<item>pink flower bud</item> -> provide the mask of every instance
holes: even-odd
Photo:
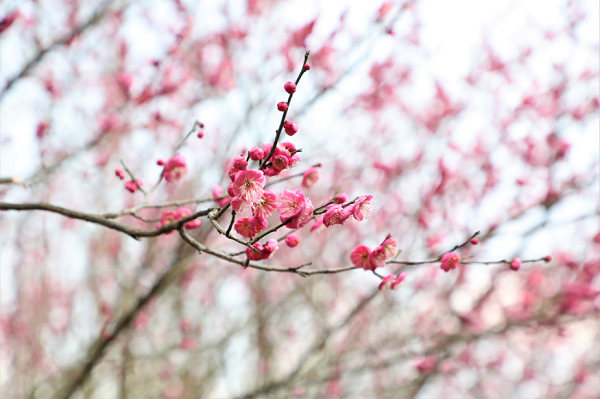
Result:
[[[284,124],[285,133],[290,136],[292,136],[298,132],[298,126],[297,124],[292,122],[286,121]]]
[[[233,188],[233,184],[228,187],[228,195],[232,197],[235,197],[234,189]]]
[[[252,246],[258,250],[260,252],[256,252],[249,248],[247,248],[245,252],[247,256],[248,259],[251,260],[255,261],[262,260],[263,252],[264,249],[262,244],[258,242],[252,245]]]
[[[519,270],[520,266],[521,266],[522,262],[519,258],[514,258],[512,262],[510,264],[510,268],[515,271]]]
[[[308,70],[307,71],[311,69],[311,66],[308,64],[306,64],[303,66],[304,70]]]
[[[300,240],[298,236],[294,234],[289,234],[285,239],[286,244],[290,247],[295,247],[299,244]]]
[[[158,160],[156,161],[158,162],[156,162],[158,166],[163,166],[164,164],[164,160],[160,159]]]
[[[342,204],[346,202],[348,202],[349,199],[347,194],[345,193],[339,193],[334,199],[335,203],[338,204]]]
[[[248,162],[241,156],[237,156],[239,157],[236,157],[233,164],[234,168],[235,168],[241,171],[246,169],[248,165]]]
[[[204,134],[204,132],[200,131],[197,135],[198,138],[203,138]]]
[[[471,244],[473,245],[477,245],[479,244],[479,240],[476,238],[474,238],[470,240]]]
[[[129,181],[125,183],[125,188],[132,193],[134,193],[136,190],[137,192],[138,187],[134,181],[132,180]],[[144,183],[142,179],[140,178],[136,179],[136,180],[140,187],[142,187]]]
[[[277,109],[282,112],[286,111],[288,108],[288,106],[286,102],[279,102],[277,105]]]
[[[289,94],[292,94],[296,92],[296,84],[292,82],[286,82],[284,86],[285,91]]]
[[[202,123],[200,123],[200,128],[204,128],[206,126]]]
[[[121,179],[122,181],[125,177],[125,174],[124,173],[121,169],[117,168],[115,171],[115,175]]]
[[[550,255],[548,255],[544,257],[544,261],[547,263],[551,262],[552,260],[552,256]]]
[[[255,146],[254,148],[253,146],[249,152],[250,156],[250,160],[251,159],[255,161],[258,161],[264,158],[265,155],[262,149],[258,147]]]

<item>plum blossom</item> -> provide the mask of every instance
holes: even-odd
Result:
[[[257,242],[251,246],[255,248],[260,252],[256,252],[251,249],[252,248],[247,248],[245,252],[248,259],[253,261],[257,261],[262,260],[264,247],[261,243]]]
[[[188,172],[187,164],[184,156],[178,153],[164,163],[163,175],[166,181],[170,183],[175,183],[182,179]]]
[[[124,173],[121,169],[117,168],[115,171],[115,175],[121,179],[122,181],[125,177],[125,174]]]
[[[383,267],[385,266],[386,254],[385,248],[381,246],[379,246],[373,250],[369,255],[369,261],[371,265],[371,269],[369,270],[374,270],[379,267]]]
[[[296,216],[304,209],[306,202],[306,198],[302,192],[298,189],[292,191],[288,190],[284,190],[280,195],[279,200],[276,207],[278,212],[280,216],[281,221],[283,222]]]
[[[363,195],[358,198],[354,204],[352,210],[354,218],[358,221],[361,221],[370,217],[375,207],[373,200],[373,195]]]
[[[510,266],[510,268],[515,271],[519,270],[519,269],[521,266],[522,262],[520,258],[515,258],[511,261]]]
[[[265,219],[269,217],[270,215],[275,209],[277,205],[277,199],[276,194],[269,190],[265,190],[263,194],[262,198],[255,202],[252,206],[252,210],[255,216]]]
[[[263,219],[256,217],[245,217],[240,219],[235,223],[234,227],[237,232],[244,237],[248,238],[252,238],[258,233],[262,231],[267,227],[268,223],[265,219]]]
[[[250,156],[250,160],[251,159],[255,161],[258,161],[264,158],[265,154],[261,148],[254,146],[256,147],[252,147],[249,152]]]
[[[125,188],[132,193],[133,193],[138,190],[138,185],[143,188],[144,182],[141,178],[136,178],[137,184],[132,180],[130,180],[125,183]]]
[[[338,204],[332,204],[327,207],[327,211],[323,217],[323,224],[327,227],[334,225],[343,225],[346,221],[352,214],[352,210],[347,207],[345,208]]]
[[[460,256],[454,252],[448,252],[443,255],[441,259],[441,269],[447,272],[450,270],[454,269],[457,267],[461,260]]]
[[[277,251],[278,247],[278,241],[274,239],[269,239],[263,249],[262,254],[262,260],[266,260],[272,257],[275,252]]]
[[[262,198],[264,192],[263,188],[266,182],[265,176],[262,171],[250,169],[239,172],[236,176],[233,185],[233,191],[236,196],[243,199],[249,203],[253,203]]]
[[[297,88],[295,83],[291,82],[287,82],[284,86],[285,91],[289,94],[294,94]]]
[[[397,249],[397,242],[390,237],[391,238],[386,238],[386,240],[380,245],[384,248],[385,254],[385,258],[387,259],[391,257],[396,253]]]
[[[272,162],[272,166],[275,170],[279,172],[288,168],[289,164],[289,159],[287,156],[283,155],[276,155],[271,158]]]
[[[241,171],[246,169],[248,165],[248,162],[241,156],[239,156],[234,159],[233,167]]]
[[[251,214],[252,209],[252,205],[243,199],[242,199],[238,197],[233,197],[231,200],[231,205],[233,210],[236,211],[237,215],[242,216],[250,216]]]
[[[177,221],[178,220],[176,215],[176,211],[169,210],[162,213],[161,220],[157,225],[156,228],[159,229],[164,225],[172,223]],[[173,232],[171,231],[170,231],[165,233],[165,234],[169,234]]]
[[[281,112],[283,112],[287,110],[288,108],[288,106],[286,102],[279,102],[277,105],[277,109]]]
[[[293,234],[289,234],[291,235],[286,236],[285,241],[288,246],[294,248],[292,247],[296,247],[299,244],[300,240],[300,239],[297,235]]]
[[[349,200],[348,195],[345,193],[339,193],[332,199],[334,200],[336,204],[343,204]]]
[[[319,179],[319,169],[315,168],[316,167],[311,167],[304,172],[303,175],[302,185],[307,188],[309,188],[313,186]]]
[[[313,204],[307,196],[305,199],[305,205],[299,214],[293,217],[291,222],[286,225],[287,228],[294,229],[298,229],[303,227],[307,225],[310,221],[313,215]]]
[[[393,290],[397,290],[400,286],[403,281],[407,278],[408,274],[405,272],[401,272],[398,276],[391,274],[384,277],[378,287],[380,291],[388,289]]]
[[[284,123],[284,129],[286,134],[290,136],[291,136],[295,135],[298,131],[299,129],[297,124],[292,122],[286,121]]]
[[[358,268],[362,268],[365,270],[374,270],[371,265],[371,263],[369,260],[371,252],[370,248],[364,245],[359,245],[351,252],[350,258],[353,264]]]

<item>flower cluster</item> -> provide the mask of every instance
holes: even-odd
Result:
[[[397,249],[397,245],[396,241],[388,237],[383,243],[372,251],[369,247],[362,245],[357,246],[352,252],[350,256],[351,261],[357,268],[361,268],[372,271],[379,267],[385,266],[385,261],[394,255]]]
[[[138,188],[138,185],[143,188],[144,182],[141,178],[137,178],[136,181],[130,180],[125,183],[125,188],[132,193],[136,192]],[[137,181],[137,185],[136,183]]]
[[[162,214],[161,221],[157,224],[156,228],[159,229],[164,225],[176,222],[192,215],[192,212],[188,209],[183,207],[174,212],[170,210],[166,211]],[[185,229],[195,229],[201,226],[201,219],[195,219],[184,224]],[[172,231],[164,233],[167,234],[172,233]]]
[[[356,200],[354,204],[345,207],[338,202],[339,196],[335,198],[337,202],[326,207],[327,211],[323,217],[323,224],[327,227],[334,225],[343,225],[352,215],[357,221],[361,221],[370,217],[375,207],[372,195],[363,195]]]

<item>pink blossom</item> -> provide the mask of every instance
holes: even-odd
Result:
[[[303,69],[307,71],[311,69],[311,66],[309,64],[305,64],[303,67]]]
[[[371,265],[369,259],[371,251],[367,246],[363,245],[359,245],[351,252],[350,258],[353,264],[358,268],[362,268],[365,270],[374,270]]]
[[[249,260],[256,261],[262,260],[263,254],[263,245],[258,242],[252,245],[256,249],[260,252],[256,252],[249,248],[246,249],[246,255]]]
[[[319,179],[319,169],[314,167],[311,167],[303,173],[303,177],[302,184],[304,187],[309,188],[313,186]]]
[[[192,213],[189,209],[183,207],[178,209],[175,215],[176,219],[176,220],[180,220],[189,216],[193,214]],[[184,224],[185,228],[190,230],[195,229],[201,226],[201,220],[198,218]]]
[[[390,287],[391,290],[395,290],[399,288],[400,285],[404,282],[408,275],[408,273],[406,272],[401,272],[397,277],[392,283]]]
[[[234,182],[237,175],[237,174],[241,171],[233,166],[229,169],[228,174],[228,175],[231,181]]]
[[[347,194],[345,193],[339,193],[338,195],[333,198],[336,204],[342,204],[348,202],[349,199]]]
[[[129,181],[125,183],[125,188],[132,193],[133,193],[138,190],[138,185],[141,187],[143,187],[144,183],[142,179],[141,178],[137,178],[136,180],[137,182],[137,186],[136,184],[133,180],[129,180]]]
[[[369,257],[369,261],[371,265],[371,270],[374,270],[379,267],[383,267],[385,266],[386,254],[385,248],[381,246],[379,246],[373,250],[370,254]]]
[[[170,183],[175,183],[182,179],[188,172],[188,169],[185,158],[179,153],[164,163],[163,175],[166,181]]]
[[[291,168],[295,167],[300,160],[300,157],[294,144],[290,142],[285,142],[281,143],[281,149],[288,155],[289,159],[289,168]]]
[[[520,258],[514,258],[510,264],[510,268],[515,271],[519,270],[520,266],[521,268],[522,260],[521,262]]]
[[[237,220],[234,226],[236,232],[243,236],[243,237],[252,238],[255,234],[253,229],[250,225],[250,218],[248,217],[244,217],[244,218]]]
[[[298,229],[303,227],[307,225],[310,221],[313,215],[313,204],[307,196],[305,199],[305,206],[299,214],[292,218],[292,221],[286,225],[287,228],[294,229]]]
[[[474,238],[470,240],[471,244],[473,245],[477,245],[479,244],[479,240],[476,238]]]
[[[381,291],[385,289],[389,289],[391,286],[391,285],[396,277],[394,274],[390,274],[383,278],[380,284],[379,285],[378,289]]]
[[[300,239],[297,235],[293,234],[289,234],[291,235],[286,236],[285,241],[288,246],[294,248],[292,247],[296,247],[299,244],[300,240]]]
[[[286,82],[284,86],[285,91],[289,94],[291,94],[295,93],[296,89],[296,84],[292,82]]]
[[[387,259],[391,257],[396,253],[397,249],[397,243],[394,239],[390,238],[387,238],[382,244],[383,249],[384,247],[385,254],[385,258]]]
[[[212,188],[212,197],[215,198],[222,196],[223,192],[222,188],[218,185],[213,185]],[[231,198],[222,198],[224,199],[215,200],[216,203],[221,207],[222,207],[226,205],[231,201]]]
[[[454,252],[448,252],[443,255],[441,261],[441,267],[446,273],[450,270],[454,269],[457,267],[461,260],[460,256]]]
[[[252,205],[246,201],[238,197],[234,197],[231,199],[231,203],[232,209],[236,212],[238,216],[250,216],[251,214],[252,209]]]
[[[276,155],[271,158],[272,162],[272,166],[275,170],[280,171],[287,169],[289,165],[289,159],[287,156],[283,155]]]
[[[270,215],[275,209],[277,204],[277,199],[276,194],[269,190],[266,190],[261,198],[253,204],[252,209],[255,215],[260,218],[267,219]]]
[[[250,169],[239,172],[236,176],[233,186],[233,190],[234,194],[250,203],[253,203],[261,198],[264,192],[263,188],[266,182],[265,176],[262,171]]]
[[[288,106],[286,102],[279,102],[277,105],[277,109],[282,112],[286,111],[288,108]]]
[[[343,225],[346,221],[352,214],[350,207],[345,208],[338,204],[332,204],[327,207],[327,212],[323,216],[323,222],[326,227],[329,227],[333,225]]]
[[[276,207],[278,212],[280,216],[281,221],[283,222],[298,215],[303,209],[305,207],[306,199],[303,193],[298,189],[293,191],[285,190],[280,194],[279,200]]]
[[[202,138],[204,137],[204,133],[205,132],[201,131],[197,134],[197,137],[201,139]]]
[[[284,123],[284,129],[286,134],[290,136],[291,136],[295,135],[298,131],[299,129],[297,124],[292,122],[286,121]]]
[[[251,159],[255,161],[258,161],[264,158],[265,154],[261,148],[255,146],[254,148],[253,146],[249,152],[250,156],[250,160]]]
[[[266,260],[272,257],[275,252],[277,251],[278,247],[278,241],[274,239],[269,239],[263,249],[262,260]]]
[[[241,171],[246,169],[248,165],[248,162],[241,156],[239,156],[234,159],[233,167]]]
[[[115,175],[121,179],[122,181],[125,177],[125,174],[124,173],[121,169],[117,168],[115,171]]]
[[[270,165],[266,167],[264,171],[265,176],[270,177],[276,176],[280,174],[281,172],[281,171],[274,168]]]
[[[264,230],[268,225],[268,221],[266,219],[254,216],[249,219],[249,224],[252,229],[254,233],[253,235],[255,235],[260,232]]]
[[[162,213],[161,220],[157,225],[156,228],[159,229],[164,225],[172,223],[177,221],[178,219],[175,211],[169,210]],[[169,234],[173,232],[171,231],[167,232],[163,234]]]
[[[358,198],[352,207],[352,211],[353,215],[356,220],[361,221],[364,219],[368,219],[371,215],[375,207],[373,200],[373,195],[363,195]]]

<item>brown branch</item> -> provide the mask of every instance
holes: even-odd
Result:
[[[212,211],[219,208],[210,208],[206,210],[202,210],[195,213],[176,222],[165,225],[158,229],[148,230],[144,230],[136,229],[108,219],[100,215],[96,214],[79,212],[69,209],[45,203],[28,203],[22,204],[0,203],[0,210],[16,210],[20,211],[41,210],[57,213],[71,218],[78,219],[101,225],[108,228],[122,232],[137,240],[141,237],[155,237],[168,232],[178,229],[186,223],[191,221],[199,217],[206,216]]]

